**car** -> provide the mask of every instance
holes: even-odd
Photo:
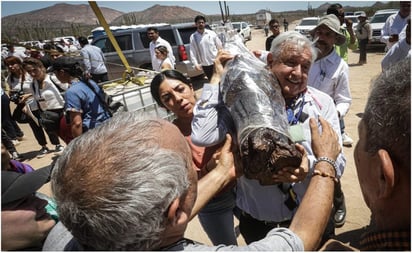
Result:
[[[231,23],[233,27],[242,37],[244,42],[252,39],[252,34],[249,24],[245,22],[233,22]]]
[[[127,28],[112,32],[117,41],[119,46],[128,62],[131,67],[150,70],[152,69],[150,51],[149,47],[150,41],[147,35],[147,28],[155,26],[158,30],[161,37],[170,43],[176,60],[175,68],[189,77],[197,77],[203,75],[203,71],[197,70],[190,61],[190,35],[198,29],[192,21],[191,23],[169,24],[160,24],[140,25],[133,28]],[[111,74],[111,78],[120,78],[125,69],[119,56],[109,39],[107,35],[102,33],[100,36],[94,36],[92,44],[102,49],[106,59],[107,65]]]
[[[308,33],[316,27],[319,22],[320,18],[318,17],[305,17],[307,18],[303,18],[300,22],[299,25],[296,26],[294,30],[309,38],[311,38],[311,35]]]
[[[363,11],[355,11],[353,15],[356,16],[365,15],[366,17],[366,13]],[[346,13],[345,14],[346,16]]]
[[[376,11],[373,17],[371,18],[370,23],[372,30],[372,38],[370,42],[372,44],[377,44],[386,45],[380,41],[381,33],[382,28],[383,28],[388,17],[394,14],[398,13],[399,10],[395,9],[389,9],[385,10],[382,10]]]

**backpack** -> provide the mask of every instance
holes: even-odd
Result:
[[[104,108],[109,114],[110,117],[112,117],[117,113],[124,111],[126,111],[124,104],[119,101],[114,101],[112,96],[108,94],[102,89],[103,95],[104,96],[100,96],[99,94],[88,80],[83,80],[84,83],[88,86],[97,97]]]

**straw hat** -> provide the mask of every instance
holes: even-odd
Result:
[[[312,37],[315,37],[315,32],[317,28],[323,25],[327,26],[330,29],[336,33],[337,37],[336,45],[341,45],[345,43],[346,42],[346,38],[344,34],[340,31],[340,22],[338,18],[333,14],[328,14],[330,15],[323,16],[320,20],[318,24],[314,29],[310,31],[310,35],[311,33]]]

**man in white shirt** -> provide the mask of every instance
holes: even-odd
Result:
[[[108,77],[107,70],[105,63],[105,57],[102,51],[98,46],[90,45],[86,37],[79,37],[78,39],[79,43],[82,48],[80,51],[83,61],[86,74],[90,77],[97,83],[108,81]]]
[[[400,40],[401,32],[406,25],[408,17],[410,17],[411,9],[411,1],[400,1],[400,8],[399,12],[388,17],[386,21],[384,26],[381,31],[381,36],[380,41],[386,44],[386,50],[389,50],[396,42]]]
[[[209,80],[210,80],[213,74],[214,61],[219,50],[223,48],[222,43],[217,34],[213,31],[205,28],[206,20],[204,16],[195,16],[195,23],[197,27],[197,31],[190,36],[190,59],[193,64],[197,70],[203,70]]]
[[[11,44],[7,46],[8,52],[8,56],[13,56],[17,57],[22,61],[27,57],[29,56],[25,54],[25,52],[18,50],[16,52],[14,45]]]
[[[407,57],[410,57],[411,41],[410,20],[410,18],[408,18],[408,22],[405,30],[406,34],[406,38],[401,39],[401,40],[394,44],[384,57],[381,62],[381,66],[383,71],[387,69],[394,64]]]
[[[312,65],[308,77],[308,86],[316,88],[328,94],[333,100],[336,106],[337,114],[339,118],[343,145],[347,146],[351,146],[353,141],[344,131],[345,126],[343,118],[348,111],[351,104],[351,97],[349,85],[349,69],[347,64],[336,52],[334,48],[334,44],[341,45],[346,42],[346,37],[340,30],[340,21],[333,13],[322,17],[318,25],[310,32],[315,41],[315,45],[319,50],[317,59]],[[335,186],[334,206],[335,210],[334,218],[335,226],[339,227],[343,226],[345,222],[346,210],[343,192],[339,181]]]
[[[168,57],[171,61],[173,67],[175,64],[175,57],[173,53],[173,50],[169,42],[164,39],[160,37],[158,29],[155,27],[150,27],[147,29],[147,33],[148,37],[151,41],[149,45],[149,46],[151,57],[152,68],[155,69],[159,69],[162,67],[160,66],[162,61],[156,57],[155,51],[156,47],[161,46],[161,45],[166,47],[168,52],[167,58]]]

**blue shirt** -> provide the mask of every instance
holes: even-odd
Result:
[[[85,83],[81,81],[77,81],[72,83],[70,87],[65,94],[65,101],[66,99],[65,110],[67,112],[80,112],[82,115],[82,121],[83,133],[98,126],[110,117],[102,105],[99,98],[96,95]],[[103,102],[103,92],[97,85],[94,81],[90,80],[89,79],[89,83],[94,87],[94,90],[99,92],[99,94]]]

